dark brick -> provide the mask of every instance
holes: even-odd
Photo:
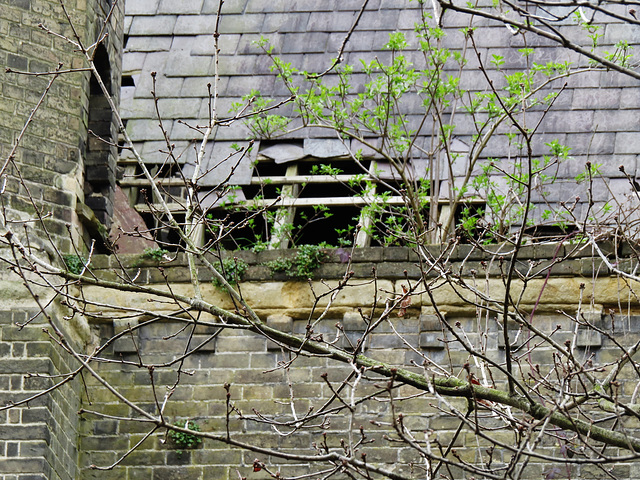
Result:
[[[44,407],[33,407],[22,410],[22,422],[26,424],[31,423],[42,423],[47,422],[50,418],[50,413],[48,409]]]
[[[7,66],[14,69],[25,71],[28,69],[28,58],[21,56],[12,54],[8,54],[7,59]]]
[[[19,450],[19,444],[14,442],[7,442],[6,447],[6,456],[9,457],[14,457],[18,456]]]
[[[0,439],[5,440],[26,440],[41,439],[48,442],[50,437],[49,431],[45,425],[31,425],[27,426],[19,425],[0,425]]]
[[[201,472],[201,468],[197,467],[159,467],[154,469],[153,480],[189,480],[194,478],[198,478]]]

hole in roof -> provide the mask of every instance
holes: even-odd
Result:
[[[122,78],[122,87],[135,87],[135,83],[133,77],[130,75],[123,75]]]

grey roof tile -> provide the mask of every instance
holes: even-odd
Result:
[[[598,132],[609,132],[640,131],[640,110],[616,110],[611,111],[597,110],[594,114],[594,124],[596,127]]]
[[[165,65],[164,72],[167,77],[186,77],[209,76],[213,73],[212,62],[212,58],[210,58],[199,56],[195,57],[185,55],[184,52],[174,51],[168,54]]]
[[[179,103],[170,98],[160,98],[158,101],[158,108],[160,112],[161,118],[166,119],[189,118],[193,118],[198,114],[202,100],[201,98],[189,98],[181,99]]]
[[[358,12],[361,8],[363,4],[363,0],[341,0],[337,2],[336,7],[337,10],[346,10]],[[367,9],[374,10],[378,9],[380,5],[380,0],[370,0],[367,4]]]
[[[242,122],[235,122],[232,126],[228,127],[220,127],[217,131],[215,137],[218,140],[227,140],[233,142],[240,140],[245,140],[251,137],[251,133],[247,126]]]
[[[223,56],[219,57],[219,68],[225,75],[234,76],[250,73],[261,75],[261,74],[265,75],[270,74],[271,61],[264,55],[244,55],[242,56]]]
[[[625,41],[632,45],[640,43],[640,29],[637,25],[629,24],[612,23],[605,26],[605,31],[603,40],[605,44],[615,44],[621,41]]]
[[[351,36],[347,45],[346,46],[346,51],[362,51],[371,53],[374,43],[374,38],[382,36],[377,32],[357,32],[357,34]],[[345,37],[345,33],[341,32],[339,33],[331,33],[329,41],[328,48],[331,51],[336,51],[341,45]]]
[[[331,11],[335,10],[335,6],[338,0],[324,0],[320,1],[316,0],[291,0],[288,2],[289,6],[289,11]]]
[[[161,140],[164,138],[161,130],[158,126],[157,120],[145,119],[132,119],[127,122],[127,128],[126,126],[127,133],[133,137],[133,139],[140,139],[145,141],[154,140]]]
[[[619,173],[619,166],[624,166],[626,172],[632,177],[637,177],[640,173],[639,156],[635,154],[629,155],[619,155],[615,157],[615,162],[618,168]],[[609,163],[615,163],[610,160]]]
[[[165,140],[159,141],[146,141],[143,148],[141,151],[141,155],[145,164],[161,164],[169,160],[168,148]],[[174,146],[172,155],[180,161],[180,157],[189,147],[188,142],[171,142]]]
[[[363,12],[361,19],[358,25],[358,30],[369,30],[393,32],[397,29],[398,25],[399,15],[400,15],[399,10],[387,10],[383,12],[367,11]]]
[[[155,71],[161,74],[164,70],[165,65],[169,54],[168,52],[150,52],[145,55],[143,67],[143,72],[148,75],[150,72]]]
[[[319,158],[327,158],[348,155],[348,150],[344,143],[337,139],[304,139],[304,153],[309,156]]]
[[[640,96],[636,89],[623,89],[620,99],[620,109],[640,109]]]
[[[144,36],[171,35],[173,32],[177,17],[174,15],[160,15],[156,16],[134,16],[129,32],[129,36]]]
[[[268,77],[261,77],[253,75],[248,76],[235,76],[230,79],[226,89],[221,93],[226,96],[243,96],[255,89],[260,91],[267,95],[270,90],[272,89],[275,82],[275,78],[273,75]]]
[[[308,33],[288,33],[284,35],[282,53],[321,53],[326,51],[326,47],[328,42],[329,34],[322,32],[312,32]]]
[[[380,9],[411,9],[412,5],[411,4],[412,0],[381,0]]]
[[[610,155],[614,153],[615,143],[615,133],[613,132],[601,133],[592,132],[588,133],[571,133],[571,155]],[[603,129],[596,125],[599,131]]]
[[[171,133],[171,142],[198,142],[202,137],[201,133],[195,130],[194,128],[206,126],[207,121],[203,117],[202,119],[196,118],[198,115],[198,111],[185,110],[179,120],[175,120],[172,122]]]
[[[273,33],[263,35],[252,33],[245,33],[240,36],[236,51],[239,57],[246,55],[258,55],[267,56],[263,54],[263,50],[257,43],[262,39],[266,39],[269,46],[273,48],[275,52],[280,52],[281,50],[284,39],[284,35]]]
[[[313,12],[309,14],[309,18],[307,28],[308,31],[332,32],[346,32],[350,30],[357,17],[357,12],[334,11],[329,13],[325,12]]]
[[[183,98],[196,97],[203,98],[208,95],[207,83],[208,83],[212,80],[210,79],[199,77],[193,77],[189,78],[184,78],[180,92],[174,92],[179,98]]]
[[[614,154],[638,154],[640,151],[640,132],[621,132],[616,134],[615,147]]]
[[[322,72],[323,71],[330,67],[337,53],[337,49],[336,51],[328,54],[324,53],[308,54],[304,55],[300,68],[301,70],[314,73]]]
[[[141,52],[140,53],[128,51],[124,56],[122,66],[123,74],[129,74],[132,72],[137,72],[141,70],[144,63],[145,58],[146,54]]]
[[[191,0],[188,2],[178,2],[174,0],[161,0],[159,8],[157,13],[164,14],[200,14],[203,4],[203,0]]]
[[[300,146],[296,144],[286,143],[281,143],[267,148],[260,151],[260,154],[274,160],[276,164],[286,163],[304,158],[306,155],[304,149]]]
[[[222,10],[223,14],[239,14],[244,12],[246,6],[247,0],[225,0]],[[204,0],[201,12],[203,14],[215,14],[218,12],[219,4],[219,0]]]
[[[569,111],[565,112],[555,111],[550,111],[545,117],[541,130],[542,132],[553,133],[585,133],[592,132],[593,124],[593,111]]]
[[[598,170],[602,176],[609,179],[614,178],[622,178],[626,179],[625,175],[619,170],[620,165],[624,164],[626,173],[634,177],[636,170],[636,155],[622,155],[616,158],[609,154],[608,154],[606,155],[589,155],[589,161],[594,165],[599,165]]]
[[[248,0],[245,10],[245,13],[262,13],[283,12],[292,11],[293,9],[288,10],[288,4],[293,3],[288,0],[271,0],[267,1],[257,0]]]
[[[177,18],[173,32],[176,35],[189,35],[208,34],[212,34],[215,32],[216,22],[216,17],[213,15],[179,15]]]
[[[261,33],[262,26],[265,18],[265,14],[251,14],[247,13],[243,15],[225,15],[221,21],[219,30],[221,34],[228,33]],[[198,32],[202,34],[206,32]]]
[[[186,51],[190,52],[194,45],[196,38],[202,38],[207,37],[211,39],[213,35],[204,35],[198,36],[192,35],[188,35],[180,36],[176,35],[172,37],[171,36],[172,40],[170,48],[175,51],[178,50]]]
[[[573,98],[572,107],[574,110],[593,109],[618,109],[620,104],[621,89],[613,88],[599,88],[597,89],[578,89],[574,91]]]
[[[127,52],[146,52],[169,51],[172,45],[172,36],[158,36],[150,37],[134,36],[129,39],[127,43]]]
[[[155,102],[151,99],[140,99],[134,102],[128,101],[123,101],[128,97],[124,95],[122,95],[123,105],[120,112],[124,119],[147,119],[155,116]]]
[[[130,16],[139,15],[154,15],[157,13],[160,0],[137,0],[135,1],[130,1],[126,2],[126,15]]]
[[[604,87],[638,87],[638,80],[626,75],[620,75],[610,71],[604,71],[600,73],[600,77],[599,86]],[[639,64],[637,59],[630,62],[633,64]]]
[[[247,13],[259,12],[270,13],[280,12],[281,13],[291,12],[312,11],[333,11],[337,0],[271,0],[267,1],[263,0],[249,0],[246,9]]]
[[[145,71],[136,78],[136,92],[134,97],[136,101],[141,98],[150,98],[153,96],[151,90],[155,91],[156,96],[163,98],[172,97],[175,93],[180,91],[184,80],[181,78],[168,78],[164,75],[158,74],[156,78],[156,83],[154,88],[152,78],[149,72]]]
[[[199,36],[192,37],[190,55],[214,55],[215,51],[215,43],[212,35],[197,35]],[[219,37],[218,42],[218,46],[222,55],[232,55],[236,53],[241,35],[239,34],[224,34]]]
[[[266,33],[278,32],[282,33],[289,32],[305,32],[308,28],[309,18],[311,14],[308,12],[303,12],[299,13],[290,13],[286,15],[270,15],[266,16],[263,24],[262,31]]]
[[[233,176],[231,183],[239,185],[246,185],[250,183],[252,171],[257,149],[253,149],[249,154],[244,154],[233,149],[231,142],[208,142],[205,157],[200,168],[201,173],[198,184],[202,186],[216,186],[224,181],[231,175]],[[192,152],[187,155],[187,163],[183,170],[188,179],[192,177],[195,170],[195,156]],[[247,148],[247,142],[236,142],[241,147]]]

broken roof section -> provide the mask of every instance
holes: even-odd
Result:
[[[280,101],[290,94],[271,69],[272,61],[256,44],[263,36],[283,60],[304,71],[321,72],[331,65],[365,2],[366,6],[343,51],[343,63],[355,66],[352,82],[356,91],[365,87],[361,61],[388,60],[391,53],[383,48],[392,32],[404,32],[414,46],[405,56],[418,67],[425,62],[416,48],[415,25],[420,18],[420,2],[407,0],[225,0],[220,25],[219,73],[217,110],[219,117],[231,116],[232,105],[254,90]],[[122,110],[128,132],[147,163],[163,166],[170,156],[164,134],[170,139],[175,157],[188,177],[200,135],[196,128],[207,123],[209,115],[208,83],[212,83],[216,69],[214,37],[219,0],[129,0],[126,4],[124,75],[131,77],[133,86],[123,87]],[[637,82],[603,70],[591,70],[570,79],[540,126],[532,150],[537,157],[549,153],[548,143],[556,140],[571,147],[572,159],[556,170],[554,190],[537,200],[540,204],[573,201],[578,196],[587,202],[586,186],[574,182],[587,161],[599,165],[615,191],[626,191],[628,183],[617,167],[622,164],[629,175],[635,176],[639,147],[640,107]],[[343,141],[327,129],[299,129],[278,139],[255,144],[251,155],[244,155],[237,165],[222,152],[234,145],[247,146],[250,130],[237,121],[230,127],[220,125],[213,133],[203,166],[201,182],[212,188],[231,173],[231,183],[248,186],[252,181],[252,164],[257,159],[266,159],[284,167],[304,159],[343,159],[360,150],[365,158],[378,161],[375,167],[380,178],[393,178],[393,171],[370,147]],[[450,146],[457,159],[454,164],[434,165],[433,130],[425,129],[425,136],[418,139],[411,168],[418,176],[428,168],[442,179],[441,198],[449,196],[456,182],[467,175],[466,152],[476,132],[474,119],[457,113],[455,138]],[[527,63],[519,49],[525,46],[521,37],[501,25],[475,18],[474,24],[480,28],[474,36],[481,59],[504,58],[504,68],[520,68]],[[576,66],[588,66],[587,60],[536,37],[527,37],[537,48],[530,60],[541,63],[569,61]],[[464,41],[460,28],[469,26],[469,17],[448,11],[443,19],[448,35],[442,39],[444,48],[459,49]],[[610,23],[602,26],[602,47],[612,46],[619,40],[637,38],[633,25]],[[510,140],[501,134],[485,147],[482,156],[512,162]],[[488,88],[479,69],[470,67],[461,77],[461,87],[472,90]],[[418,101],[402,103],[408,125],[420,125],[425,113]],[[592,199],[603,204],[609,197],[608,189],[601,185],[595,187]],[[568,26],[572,38],[585,37],[579,25]],[[533,125],[542,112],[533,110],[529,117]],[[164,131],[159,128],[153,90]],[[212,168],[221,162],[227,166],[214,173]],[[468,56],[471,67],[478,61],[473,54]],[[572,212],[580,219],[580,206]],[[152,83],[152,72],[157,72],[156,83]],[[484,67],[496,70],[489,61]],[[123,165],[129,161],[124,150]],[[288,105],[282,110],[293,113]]]

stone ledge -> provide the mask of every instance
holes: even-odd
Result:
[[[487,270],[491,277],[503,274],[512,251],[511,247],[503,245],[488,245],[484,252],[469,245],[458,245],[443,254],[446,245],[435,245],[424,247],[423,254],[429,258],[422,261],[414,250],[406,247],[372,247],[355,249],[351,251],[342,249],[325,249],[326,259],[314,273],[314,279],[340,279],[352,271],[352,278],[370,278],[375,274],[378,278],[393,279],[419,279],[424,271],[430,278],[436,275],[435,270],[429,273],[430,263],[441,257],[447,261],[442,264],[453,272],[465,276],[486,276]],[[605,276],[610,273],[600,258],[592,255],[591,249],[580,245],[543,244],[539,245],[525,245],[519,252],[516,268],[521,274],[532,272],[537,277],[545,277],[550,264],[554,276],[590,276],[595,272]],[[131,254],[115,256],[96,255],[91,262],[92,272],[101,278],[114,279],[113,270],[120,270],[123,266],[134,277],[139,270],[143,270],[138,279],[143,283],[163,283],[165,278],[173,282],[189,282],[186,256],[181,253],[174,256],[168,255],[170,259],[158,261]],[[222,251],[222,259],[235,258],[249,266],[243,278],[247,281],[297,280],[282,272],[272,272],[266,263],[281,258],[291,258],[297,253],[297,249],[264,251],[257,253],[249,251]],[[633,250],[629,245],[618,246],[619,255],[626,252],[627,256],[617,260],[618,267],[632,272],[634,267]],[[611,255],[615,250],[611,241],[599,245],[604,252]],[[199,276],[201,281],[206,282],[211,275],[205,269],[200,269]],[[220,256],[211,253],[208,258],[215,265],[220,262]]]

